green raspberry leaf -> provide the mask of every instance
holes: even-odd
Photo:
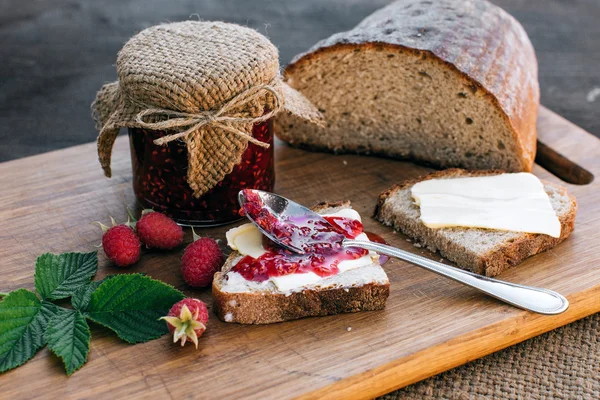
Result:
[[[72,296],[71,301],[74,308],[78,310],[85,310],[89,303],[91,299],[92,294],[102,283],[117,275],[107,275],[103,280],[99,281],[94,281],[82,286],[75,290]]]
[[[87,305],[81,310],[86,317],[113,330],[120,338],[130,343],[145,342],[156,338],[168,332],[165,322],[158,319],[166,315],[173,304],[184,298],[183,294],[169,285],[140,274],[123,274],[114,276],[103,282],[93,292]]]
[[[89,282],[96,273],[98,263],[97,252],[92,252],[88,253],[66,253],[58,255],[50,253],[43,254],[36,259],[35,286],[37,291],[43,299],[56,300],[71,296],[77,288]]]
[[[49,349],[63,360],[67,374],[69,376],[84,365],[88,357],[91,335],[90,330],[84,316],[77,310],[62,309],[49,320],[45,336]]]
[[[92,294],[98,287],[102,282],[100,281],[96,281],[80,287],[73,293],[71,300],[72,305],[75,309],[80,310],[84,310],[88,305],[91,299]]]
[[[41,302],[34,293],[25,289],[20,289],[10,293],[0,303],[0,373],[19,366],[34,356],[39,349],[45,344],[44,335],[48,321],[60,308],[49,302]]]

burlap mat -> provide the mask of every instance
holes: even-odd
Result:
[[[596,314],[493,354],[383,396],[380,400],[414,399],[600,399],[600,314]]]

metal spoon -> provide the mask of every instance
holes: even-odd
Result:
[[[345,239],[342,243],[342,247],[357,247],[373,251],[403,260],[476,289],[504,302],[520,308],[538,313],[551,315],[564,312],[569,306],[568,299],[556,292],[546,289],[521,285],[490,278],[456,268],[386,245],[373,242]],[[283,224],[295,219],[308,217],[313,220],[328,224],[329,222],[316,213],[305,207],[284,197],[272,193],[256,190],[251,190],[258,195],[269,212]],[[304,253],[303,249],[293,245],[293,243],[283,244],[273,233],[262,228],[247,214],[248,218],[255,224],[262,233],[274,242],[295,253]],[[243,210],[247,202],[243,189],[237,196]]]

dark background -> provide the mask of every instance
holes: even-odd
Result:
[[[0,161],[12,159],[95,140],[96,135],[90,115],[89,106],[101,85],[116,78],[115,63],[117,52],[130,36],[149,26],[162,22],[200,18],[204,20],[224,20],[253,27],[269,37],[279,47],[282,66],[286,64],[294,55],[333,33],[349,29],[374,10],[386,4],[388,0],[88,0],[0,0]],[[539,62],[542,103],[595,135],[600,137],[600,0],[493,0],[515,16],[525,27],[536,49]]]

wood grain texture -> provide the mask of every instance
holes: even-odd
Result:
[[[391,293],[385,311],[312,318],[264,326],[244,326],[222,323],[213,314],[198,351],[173,345],[168,337],[135,346],[125,344],[104,328],[93,326],[89,362],[68,379],[59,360],[44,349],[24,366],[0,376],[0,393],[7,398],[120,398],[169,397],[180,398],[188,396],[229,398],[352,397],[366,398],[387,392],[599,311],[600,277],[598,270],[600,243],[599,180],[584,186],[565,184],[578,199],[579,211],[574,234],[557,248],[534,257],[501,275],[504,280],[555,289],[568,297],[572,305],[566,313],[550,317],[520,311],[453,282],[400,261],[391,261],[384,266],[391,282]],[[35,257],[45,251],[91,251],[100,241],[100,231],[89,221],[126,218],[125,206],[134,207],[128,146],[125,138],[118,139],[113,158],[114,178],[105,179],[96,160],[94,143],[0,164],[0,183],[4,189],[0,201],[0,256],[2,260],[0,289],[32,288]],[[365,219],[365,229],[382,235],[390,244],[437,259],[441,257],[414,247],[405,238],[369,218],[380,191],[404,179],[414,178],[429,171],[425,168],[404,162],[367,157],[310,153],[280,145],[277,149],[277,192],[306,204],[327,200],[350,199]],[[600,141],[544,108],[539,119],[540,140],[597,176],[600,172]],[[145,272],[210,303],[210,290],[187,290],[179,273],[180,250],[169,253],[146,252],[130,272]],[[99,276],[121,272],[108,263],[101,251]],[[226,227],[201,230],[202,235],[224,238]],[[560,181],[537,165],[534,172],[545,180]]]

